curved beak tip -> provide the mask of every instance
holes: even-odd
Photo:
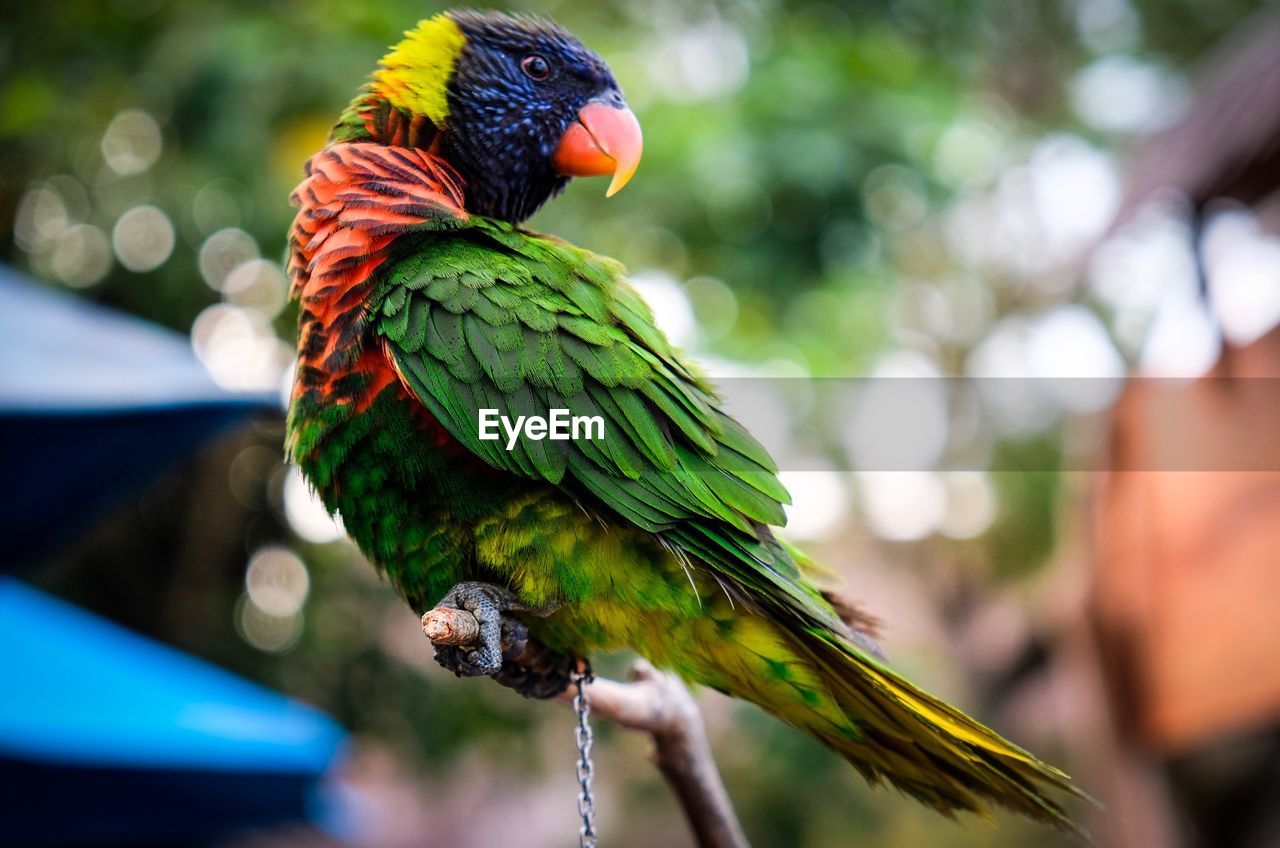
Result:
[[[621,191],[630,180],[638,166],[638,161],[627,168],[619,168],[614,174],[606,193],[607,198],[611,197]]]
[[[643,146],[642,132],[637,118],[630,109],[599,101],[592,101],[585,105],[561,140],[554,154],[553,161],[559,173],[568,176],[612,175],[612,179],[605,196],[612,197],[628,183],[639,165]]]

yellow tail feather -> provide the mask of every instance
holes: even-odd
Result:
[[[1001,806],[1088,839],[1050,792],[1058,792],[1089,800],[1064,773],[1045,763],[952,706],[923,691],[859,649],[841,635],[823,631],[795,632],[774,624],[774,639],[739,642],[731,650],[746,652],[776,668],[786,668],[785,674],[772,682],[763,680],[755,663],[743,661],[728,688],[735,695],[753,701],[782,720],[812,734],[849,761],[873,784],[888,782],[950,818],[962,810],[991,821],[990,804]]]

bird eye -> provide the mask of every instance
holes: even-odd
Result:
[[[549,63],[544,57],[536,54],[532,54],[524,58],[521,62],[521,69],[528,77],[536,81],[544,81],[550,76],[551,70]]]

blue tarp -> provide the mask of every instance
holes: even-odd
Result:
[[[0,440],[5,480],[0,489],[0,569],[13,569],[45,557],[112,505],[216,434],[254,414],[280,410],[280,399],[270,393],[231,393],[216,385],[196,358],[186,336],[33,283],[0,266]]]
[[[5,683],[0,709],[0,845],[200,842],[239,828],[306,819],[316,814],[315,786],[337,754],[343,739],[342,729],[319,712],[36,591],[11,578],[0,578],[0,665]]]
[[[343,731],[321,713],[0,576],[0,845],[203,845],[245,828],[315,819],[325,812],[316,810],[317,791],[343,740]],[[275,395],[229,392],[216,385],[195,357],[187,337],[33,283],[0,266],[0,516],[0,570],[37,563],[118,502],[214,435],[254,414],[281,410]]]

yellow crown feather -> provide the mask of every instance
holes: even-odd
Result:
[[[456,22],[445,14],[440,14],[419,23],[417,27],[406,32],[404,38],[380,62],[381,68],[374,74],[375,84],[381,94],[395,107],[416,115],[424,115],[439,127],[443,127],[449,113],[447,89],[466,39]]]

